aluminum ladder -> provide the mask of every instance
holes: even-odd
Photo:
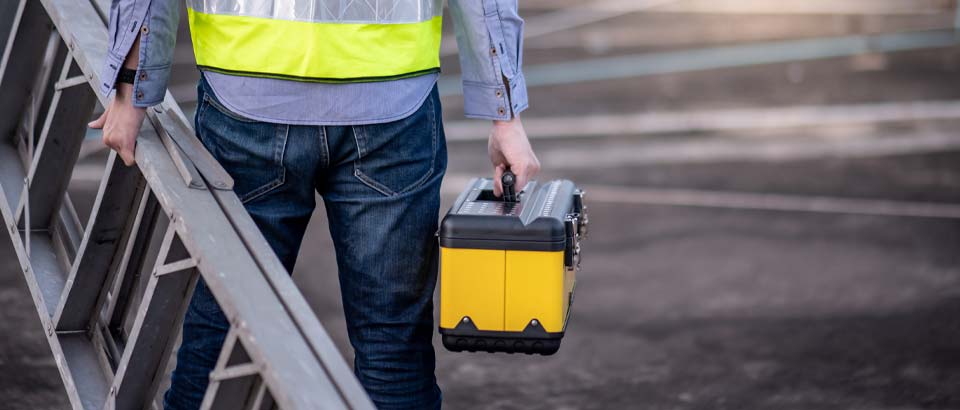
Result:
[[[139,133],[135,167],[126,167],[111,151],[88,221],[80,221],[67,190],[89,121],[97,102],[106,105],[108,97],[99,93],[99,71],[107,51],[109,0],[4,0],[0,6],[0,113],[0,211],[4,224],[0,240],[0,270],[21,272],[26,280],[73,409],[159,409],[159,398],[166,385],[183,315],[198,277],[203,277],[232,324],[204,399],[203,409],[374,409],[372,403],[232,190],[232,180],[195,138],[191,126],[168,92],[164,103],[148,110],[148,119]]]

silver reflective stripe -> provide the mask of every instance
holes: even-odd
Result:
[[[373,23],[377,24],[414,23],[426,21],[442,14],[442,0],[187,0],[187,5],[195,11],[208,14],[231,15],[314,22],[339,23]]]

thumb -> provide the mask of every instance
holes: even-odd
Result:
[[[93,129],[102,129],[105,123],[107,117],[108,111],[105,110],[98,118],[88,123],[88,127],[92,128]]]

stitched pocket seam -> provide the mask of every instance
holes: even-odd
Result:
[[[285,183],[286,168],[283,163],[283,159],[289,134],[289,125],[283,125],[283,136],[280,141],[275,142],[275,148],[274,159],[275,165],[279,167],[276,178],[265,184],[240,197],[241,203],[246,203],[258,198],[276,189]]]
[[[289,126],[284,126],[282,141],[275,142],[274,155],[274,165],[278,167],[277,176],[263,185],[241,196],[235,192],[242,203],[246,203],[264,195],[281,186],[285,183],[286,168],[283,163],[283,157],[285,153],[289,130]],[[205,139],[202,124],[205,124],[204,119],[210,107],[231,118],[233,117],[216,108],[212,98],[204,93],[203,100],[198,108],[197,115],[197,133],[202,143]]]
[[[438,122],[436,116],[433,98],[428,97],[424,104],[430,104],[426,108],[428,111],[428,117],[431,124],[430,128],[431,136],[431,147],[432,153],[429,168],[425,174],[416,181],[408,186],[398,191],[393,190],[379,182],[362,171],[362,150],[366,150],[365,141],[365,137],[359,134],[363,132],[354,126],[354,134],[357,141],[358,151],[358,159],[354,161],[354,176],[364,184],[386,196],[396,196],[413,190],[421,186],[434,175],[434,169],[436,165],[437,151],[437,144]]]

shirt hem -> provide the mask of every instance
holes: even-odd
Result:
[[[340,120],[303,120],[279,118],[271,118],[248,112],[237,107],[233,104],[226,100],[221,98],[212,81],[208,81],[208,83],[220,103],[237,114],[249,119],[264,122],[279,124],[317,126],[339,126],[362,125],[369,125],[387,123],[404,119],[416,112],[426,100],[436,85],[436,77],[430,87],[425,87],[426,91],[410,109],[396,115],[386,117],[370,118],[355,118]]]

